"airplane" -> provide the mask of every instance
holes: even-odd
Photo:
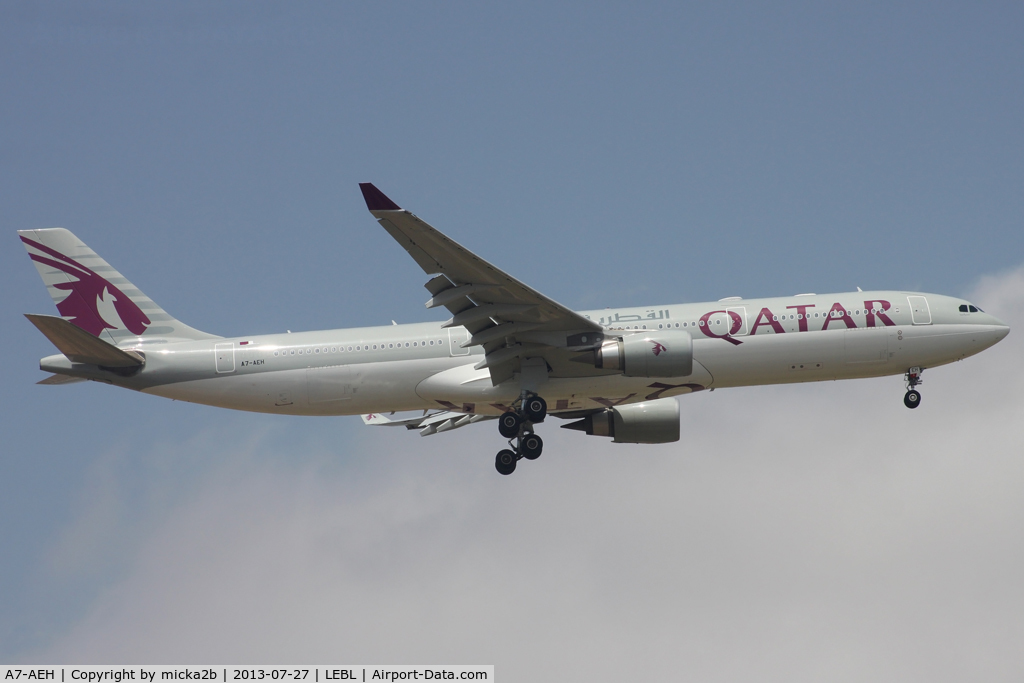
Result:
[[[41,359],[39,368],[52,374],[38,384],[53,385],[90,380],[172,399],[238,410],[287,415],[361,415],[367,425],[403,427],[426,436],[493,419],[508,445],[494,457],[497,472],[511,475],[521,459],[537,460],[544,447],[536,428],[549,415],[568,421],[561,427],[630,444],[668,443],[680,439],[679,395],[720,388],[904,375],[906,407],[918,408],[923,371],[974,355],[1004,339],[1010,327],[966,300],[941,295],[902,291],[863,291],[755,299],[728,297],[720,301],[574,312],[495,267],[392,201],[371,183],[359,184],[368,210],[428,276],[426,308],[447,308],[448,321],[225,338],[197,330],[172,317],[68,230],[56,227],[18,232],[61,315],[25,315],[61,352]],[[421,413],[409,418],[393,417],[406,410]]]

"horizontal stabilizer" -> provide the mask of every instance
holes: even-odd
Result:
[[[381,414],[368,414],[360,416],[365,425],[382,426],[403,426],[404,421],[394,421]]]
[[[124,368],[142,366],[143,358],[134,352],[123,350],[94,336],[60,317],[32,314],[24,314],[71,362],[91,364],[99,366]]]
[[[54,374],[36,383],[39,385],[61,385],[88,381],[84,378],[58,374]]]

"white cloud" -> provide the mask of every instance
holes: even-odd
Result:
[[[85,617],[33,659],[70,662],[409,663],[494,663],[502,680],[621,680],[633,674],[702,680],[1017,680],[1024,671],[1019,654],[1024,637],[1024,543],[1024,466],[1019,420],[1024,404],[1020,330],[977,358],[927,372],[923,405],[915,412],[903,408],[901,378],[733,390],[683,398],[683,440],[666,446],[622,446],[545,425],[546,453],[508,478],[494,474],[491,458],[502,442],[490,423],[426,439],[398,430],[366,430],[344,443],[280,452],[264,438],[233,448],[226,430],[189,444],[197,460],[220,462],[155,513],[137,542],[118,548],[123,576],[102,593]],[[973,299],[1012,325],[1024,317],[1024,270],[983,280]],[[84,514],[72,537],[103,539],[98,531],[124,503],[108,500]],[[67,562],[79,546],[65,540],[53,562]]]

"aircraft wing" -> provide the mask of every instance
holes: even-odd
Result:
[[[550,366],[567,360],[568,356],[558,350],[569,351],[572,347],[590,348],[602,338],[603,327],[574,312],[507,274],[449,238],[410,212],[401,208],[370,183],[361,183],[360,188],[370,212],[428,275],[436,275],[424,285],[433,297],[425,304],[429,308],[445,306],[453,315],[445,327],[465,326],[472,338],[463,346],[482,346],[486,357],[476,367],[490,369],[492,383],[497,384],[511,377],[523,360],[534,357],[544,358]],[[576,375],[583,367],[576,363]]]

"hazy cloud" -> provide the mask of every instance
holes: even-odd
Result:
[[[101,496],[88,503],[51,556],[56,574],[89,565],[81,545],[115,552],[118,575],[63,637],[29,658],[47,662],[494,663],[502,680],[620,680],[630,674],[699,680],[1018,680],[1023,672],[1024,554],[1024,468],[1019,427],[1024,401],[1023,340],[1019,329],[994,349],[960,363],[926,372],[921,409],[905,410],[901,378],[721,391],[682,398],[683,440],[663,447],[615,445],[545,424],[546,453],[508,478],[498,476],[491,463],[502,441],[490,423],[427,439],[399,430],[365,430],[338,442],[280,448],[265,433],[235,447],[227,429],[188,442],[179,455],[205,464],[171,496],[153,467],[145,495],[132,494],[97,472]],[[972,297],[1013,326],[1024,317],[1024,269],[983,280]],[[110,521],[135,505],[151,511],[127,544],[110,541]],[[167,459],[176,451],[164,445],[133,457]]]

